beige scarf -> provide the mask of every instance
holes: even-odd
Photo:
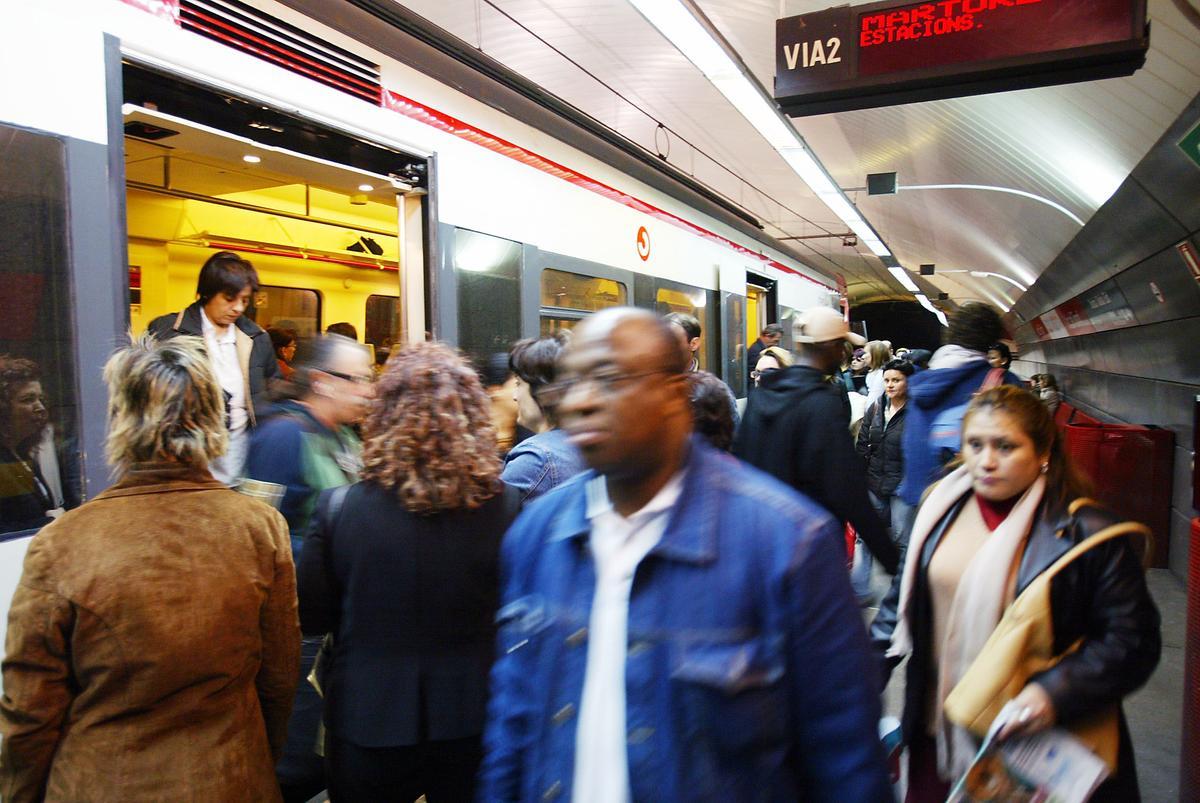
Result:
[[[939,667],[935,727],[940,773],[944,779],[957,779],[967,770],[976,751],[976,743],[970,733],[946,720],[942,712],[942,703],[969,667],[998,623],[1007,604],[1009,571],[1032,524],[1045,489],[1045,479],[1039,476],[972,559],[961,578],[953,601]],[[925,543],[934,528],[972,487],[972,478],[965,467],[960,467],[936,484],[919,509],[911,534],[902,575],[897,623],[887,655],[903,658],[912,652],[912,632],[909,619],[912,592]]]

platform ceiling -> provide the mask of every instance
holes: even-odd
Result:
[[[1177,6],[1190,0],[1150,0],[1151,47],[1145,66],[1131,77],[796,119],[792,122],[843,189],[864,187],[866,173],[896,171],[902,191],[892,196],[869,196],[863,191],[848,193],[905,267],[936,263],[933,283],[957,302],[979,299],[1010,306],[1022,291],[1002,278],[970,276],[965,270],[993,272],[1027,287],[1082,227],[1072,216],[1024,196],[977,190],[903,190],[904,185],[981,184],[1017,189],[1052,200],[1086,223],[1200,90],[1200,31]],[[816,270],[844,274],[853,303],[910,297],[864,246],[848,247],[836,236],[846,229],[714,87],[625,0],[405,0],[404,5],[703,181],[757,217],[769,234],[792,241]],[[830,0],[695,0],[764,87],[773,86],[775,18],[829,8]]]

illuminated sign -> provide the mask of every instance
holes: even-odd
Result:
[[[777,20],[775,99],[793,117],[1132,74],[1144,63],[1148,42],[1144,0],[938,0],[918,3],[885,2],[853,7],[845,6]]]

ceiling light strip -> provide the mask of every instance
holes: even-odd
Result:
[[[930,312],[935,315],[942,326],[947,326],[948,322],[944,312],[938,308],[923,294],[918,292],[914,294],[917,301],[926,309]]]
[[[862,216],[834,181],[800,135],[779,111],[760,86],[733,57],[728,50],[698,18],[699,10],[678,0],[628,0],[668,41],[698,68],[734,107],[787,162],[824,204],[877,256],[890,256],[890,251],[879,235]]]
[[[899,185],[896,191],[962,189],[990,191],[1011,194],[1031,199],[1051,207],[1066,215],[1081,226],[1085,225],[1084,221],[1064,206],[1046,197],[1018,189],[991,185],[963,184],[930,184],[926,185]]]

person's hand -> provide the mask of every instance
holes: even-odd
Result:
[[[1032,735],[1049,728],[1055,724],[1056,714],[1053,702],[1045,689],[1036,683],[1028,683],[1011,703],[1012,713],[997,735],[997,740],[1002,741],[1015,737]]]

